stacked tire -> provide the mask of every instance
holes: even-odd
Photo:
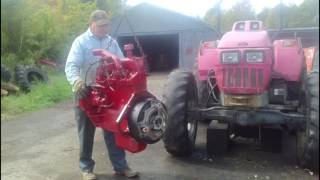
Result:
[[[37,67],[33,66],[27,66],[17,65],[15,69],[15,79],[17,83],[23,91],[28,92],[32,91],[31,90],[32,85],[37,82],[46,82],[48,81],[48,77],[47,74]]]
[[[10,71],[5,65],[1,64],[1,80],[5,82],[9,82],[10,81],[12,77],[12,73]]]

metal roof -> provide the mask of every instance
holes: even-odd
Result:
[[[121,15],[116,17],[112,19],[111,24],[111,34],[114,34],[117,28],[116,36],[127,35],[132,35],[132,31],[130,30],[130,26],[131,25],[134,32],[138,35],[146,35],[163,34],[167,34],[178,33],[182,31],[210,31],[215,32],[215,30],[208,25],[202,21],[195,18],[183,15],[163,8],[146,3],[142,3],[138,5],[131,8],[124,12],[130,24],[129,25],[125,18]]]
[[[276,34],[277,33],[279,33],[278,36],[279,37],[283,38],[298,37],[306,39],[319,39],[319,27],[305,27],[303,28],[287,28],[281,29],[281,31],[275,29],[271,29],[267,30],[270,36],[272,36]]]
[[[300,32],[304,33],[311,32],[319,32],[319,27],[299,27],[297,28],[284,28],[280,31],[287,32]],[[269,29],[266,31],[271,32],[275,32],[279,30],[277,29]]]

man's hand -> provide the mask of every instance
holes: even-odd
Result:
[[[86,98],[88,94],[89,90],[89,89],[86,85],[83,80],[79,79],[75,81],[73,85],[73,89],[78,98],[81,99]]]

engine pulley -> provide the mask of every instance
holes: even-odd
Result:
[[[143,142],[147,144],[151,144],[155,143],[161,139],[165,130],[165,123],[168,117],[167,112],[164,105],[158,100],[154,98],[149,98],[135,104],[130,111],[128,115],[128,123],[130,132],[133,137],[138,141]]]

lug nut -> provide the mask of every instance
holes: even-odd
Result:
[[[142,130],[142,132],[146,133],[150,131],[151,130],[147,127],[143,127]]]

